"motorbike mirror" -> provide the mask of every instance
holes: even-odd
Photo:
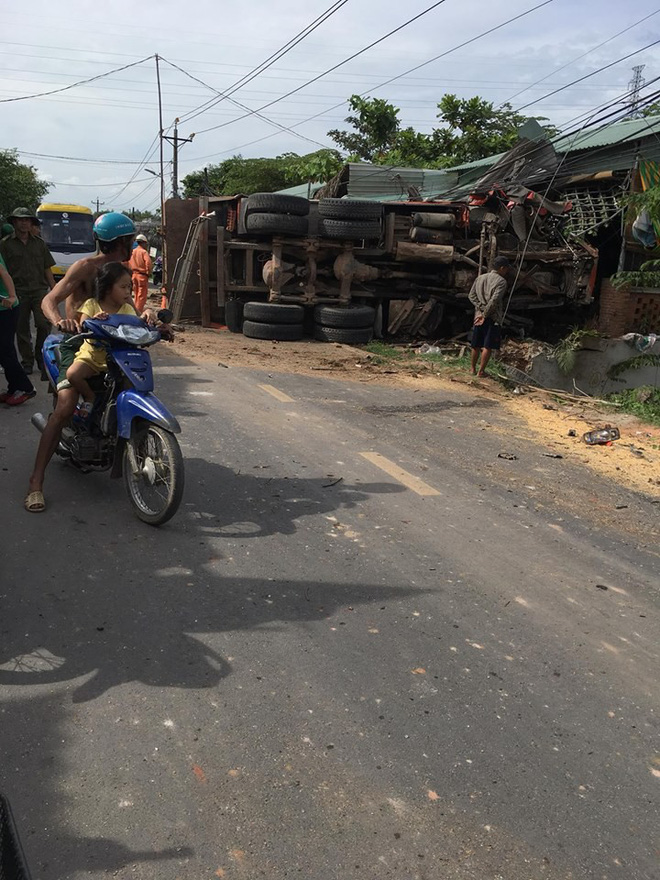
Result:
[[[157,312],[157,318],[159,322],[166,324],[170,324],[173,319],[173,312],[169,309],[165,308],[161,309]]]

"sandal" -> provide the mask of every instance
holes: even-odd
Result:
[[[34,491],[27,494],[24,503],[25,509],[29,512],[37,513],[45,511],[46,507],[44,496],[42,491]]]

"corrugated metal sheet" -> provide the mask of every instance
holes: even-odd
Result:
[[[584,150],[596,148],[656,136],[660,131],[660,116],[632,119],[611,124],[598,129],[587,131],[577,135],[573,134],[557,138],[553,143],[557,152]]]
[[[311,184],[303,184],[287,188],[277,191],[280,194],[298,196],[305,198],[308,198],[308,192],[310,192],[313,199],[314,193],[324,185],[322,182],[315,182]]]
[[[424,196],[428,192],[436,190],[450,184],[456,177],[448,176],[446,171],[434,169],[420,169],[397,166],[375,165],[368,163],[348,163],[348,178],[347,195],[352,198],[381,199],[385,196],[395,199],[407,200],[409,196],[409,189],[414,188]]]

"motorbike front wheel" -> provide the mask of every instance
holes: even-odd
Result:
[[[142,521],[151,525],[160,525],[166,522],[176,513],[182,497],[184,486],[184,466],[182,454],[175,436],[168,431],[151,424],[136,427],[128,443],[134,452],[138,467],[136,474],[132,465],[128,445],[124,453],[123,472],[127,492],[137,515]]]

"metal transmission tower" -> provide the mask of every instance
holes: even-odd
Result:
[[[629,104],[629,116],[634,117],[639,115],[638,109],[641,97],[640,93],[646,82],[642,74],[646,65],[642,64],[633,67],[633,77],[629,84],[630,97]]]

